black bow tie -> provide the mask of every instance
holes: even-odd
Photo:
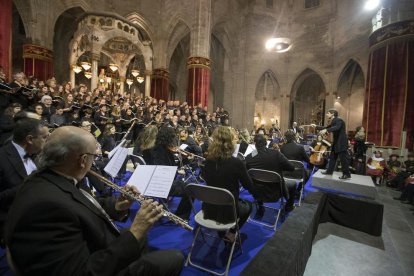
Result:
[[[36,155],[34,154],[30,154],[26,153],[23,157],[23,159],[28,159],[29,158],[33,160],[34,159]]]

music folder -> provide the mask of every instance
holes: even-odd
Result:
[[[135,170],[128,182],[127,185],[134,186],[139,190],[139,192],[145,196],[161,198],[167,199],[169,193],[177,171],[177,166],[146,165],[139,165]]]

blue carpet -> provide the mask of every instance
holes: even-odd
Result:
[[[240,273],[265,244],[267,240],[278,233],[267,227],[247,222],[241,229],[241,233],[243,250],[243,254],[240,254],[240,250],[237,246],[231,263],[229,275],[239,275]],[[149,246],[155,249],[178,249],[187,257],[193,238],[193,234],[188,231],[181,228],[163,218],[153,226],[149,233]],[[201,239],[197,243],[196,249],[193,252],[192,258],[193,262],[199,263],[216,271],[223,271],[225,266],[224,262],[227,258],[229,251],[221,240],[208,238],[205,244]],[[124,223],[117,223],[120,228],[128,228],[132,223],[131,218],[134,218],[139,206],[135,203],[131,209],[130,218]],[[192,267],[184,267],[181,275],[209,275]],[[175,209],[181,199],[177,197],[168,202],[168,206],[171,210]],[[305,186],[304,195],[314,190],[311,186],[311,177]],[[124,185],[131,174],[127,172],[122,180],[116,180],[117,184]],[[252,201],[251,195],[246,191],[242,191],[239,197]],[[6,259],[0,259],[0,267],[7,267]],[[9,271],[4,273],[0,269],[0,275],[14,275]],[[266,210],[264,221],[271,217]],[[195,227],[195,222],[191,219],[189,223]],[[279,218],[278,229],[283,222]],[[269,206],[278,207],[277,204],[268,204]],[[4,255],[4,250],[0,250],[0,256]],[[196,208],[200,208],[199,204],[196,204]]]

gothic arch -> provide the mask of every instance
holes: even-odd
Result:
[[[365,78],[361,67],[357,61],[350,59],[341,72],[337,85],[337,97],[334,105],[341,117],[345,120],[348,130],[355,130],[356,127],[362,124],[365,89]]]
[[[176,16],[169,22],[168,27],[168,33],[167,52],[167,65],[168,67],[174,52],[179,44],[186,36],[190,34],[191,31],[188,25],[180,16]]]
[[[154,33],[152,24],[148,20],[138,13],[137,12],[133,12],[125,16],[126,19],[132,23],[137,25],[143,29],[147,34],[149,37],[150,41],[153,41]]]
[[[69,61],[71,53],[68,49],[68,46],[73,35],[76,31],[77,27],[76,19],[83,14],[84,14],[85,10],[78,6],[77,7],[73,7],[66,10],[57,17],[55,23],[54,28],[53,43],[54,61],[55,75],[56,79],[60,82],[67,81],[69,77],[68,73],[70,69],[70,65]],[[79,53],[79,57],[80,55],[83,53]]]
[[[256,127],[259,125],[264,123],[265,125],[269,126],[273,123],[280,123],[281,111],[280,90],[280,86],[278,81],[273,71],[269,69],[264,72],[259,79],[256,86],[255,95],[255,122]]]
[[[296,121],[300,124],[309,124],[311,123],[322,124],[324,119],[326,87],[322,78],[318,73],[311,69],[307,68],[296,78],[292,86],[291,97],[290,124],[294,121]]]
[[[129,41],[138,47],[144,58],[145,66],[147,70],[152,70],[152,62],[153,52],[151,42],[146,40],[141,41],[140,30],[134,26],[121,19],[105,15],[100,15],[90,14],[78,22],[78,28],[74,35],[69,48],[72,50],[72,54],[70,58],[70,64],[76,64],[76,56],[75,54],[77,47],[80,43],[82,37],[95,37],[93,42],[88,39],[89,43],[88,47],[92,53],[96,54],[100,53],[105,43],[114,38],[122,38]],[[83,51],[77,53],[78,56],[84,53]],[[100,21],[105,22],[105,24],[101,24]]]

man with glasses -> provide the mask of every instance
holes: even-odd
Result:
[[[17,120],[13,133],[13,137],[11,141],[7,142],[0,150],[0,234],[3,230],[3,225],[8,211],[15,197],[17,191],[27,176],[37,169],[35,156],[41,151],[49,134],[48,129],[40,120],[27,117],[30,114],[25,112],[26,116]]]
[[[148,199],[142,204],[129,229],[121,233],[111,220],[124,218],[133,202],[121,196],[117,199],[112,197],[95,199],[77,186],[89,171],[96,156],[96,141],[92,134],[74,126],[65,126],[57,129],[51,134],[40,156],[39,163],[39,171],[27,179],[20,190],[9,213],[9,219],[6,228],[6,243],[12,260],[17,271],[21,270],[26,275],[179,275],[183,262],[183,256],[179,251],[167,250],[148,252],[146,241],[147,232],[162,215],[162,206]],[[127,186],[127,191],[137,193],[136,189]]]

